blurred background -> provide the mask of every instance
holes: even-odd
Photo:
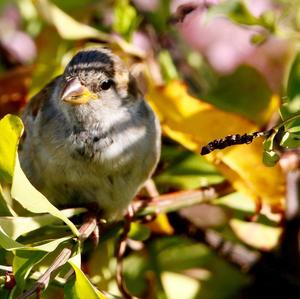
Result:
[[[147,100],[160,118],[163,130],[163,144],[161,160],[152,180],[160,194],[173,194],[174,204],[149,224],[133,223],[124,262],[124,280],[130,293],[141,298],[182,299],[217,299],[278,298],[299,298],[292,291],[300,292],[300,282],[297,195],[295,213],[287,218],[287,181],[296,193],[295,176],[278,164],[269,168],[265,164],[274,164],[269,156],[263,156],[263,139],[258,139],[251,144],[231,147],[204,157],[200,155],[201,148],[211,141],[232,134],[243,134],[271,128],[280,120],[279,108],[288,101],[290,114],[299,111],[300,78],[299,52],[300,1],[276,0],[205,0],[192,1],[180,0],[51,0],[22,0],[10,1],[0,0],[0,118],[8,113],[19,114],[28,100],[54,77],[61,73],[72,56],[81,48],[95,45],[110,47],[125,60],[138,80]],[[121,229],[112,227],[95,251],[87,246],[83,256],[85,273],[100,290],[121,296],[115,281],[116,260],[114,256],[116,237]],[[202,204],[188,201],[176,207],[176,196],[185,190],[202,190],[208,187],[217,192],[217,197]],[[53,283],[46,291],[46,298],[62,298],[63,289]],[[295,141],[299,147],[299,138]]]

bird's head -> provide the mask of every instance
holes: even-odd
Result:
[[[117,105],[125,101],[131,101],[135,99],[139,96],[139,91],[137,87],[136,81],[131,75],[128,69],[124,64],[119,57],[114,54],[109,50],[104,48],[93,48],[80,51],[73,57],[66,67],[63,76],[63,85],[61,90],[60,99],[64,104],[75,105],[82,105],[96,101],[101,102],[107,105],[111,102]]]

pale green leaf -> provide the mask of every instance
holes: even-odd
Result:
[[[288,132],[293,133],[300,133],[300,126],[297,126],[293,127],[289,129],[288,128]]]
[[[169,272],[162,272],[161,277],[162,283],[167,296],[167,298],[178,299],[183,299],[181,298],[190,299],[194,299],[198,293],[200,289],[200,284],[197,280],[181,274]]]
[[[158,58],[160,65],[163,77],[166,81],[167,82],[171,80],[179,79],[179,75],[173,61],[171,56],[168,50],[162,50],[159,54]]]
[[[104,41],[108,41],[109,39],[108,35],[94,28],[84,24],[77,21],[53,4],[46,0],[39,0],[35,1],[38,11],[44,19],[50,23],[50,24],[54,25],[58,32],[62,38],[71,40],[93,38],[100,39]]]
[[[24,208],[34,213],[49,213],[65,222],[70,228],[75,235],[79,236],[79,232],[73,223],[59,210],[48,201],[45,196],[41,194],[38,190],[33,187],[23,172],[20,166],[19,161],[17,157],[16,161],[11,193],[13,198],[19,202]]]
[[[71,262],[77,266],[79,269],[81,266],[81,253],[79,247],[77,249],[77,253],[69,259],[69,263]]]
[[[24,245],[14,240],[5,232],[1,226],[0,227],[0,247],[1,247],[9,251],[12,251],[20,249],[25,250],[34,250],[41,251],[50,252],[54,251],[57,247],[57,246],[66,241],[71,239],[73,237],[69,236],[60,238],[46,242],[44,240],[43,243],[39,244],[36,243]]]
[[[62,220],[50,214],[41,215],[32,217],[0,217],[0,225],[11,238],[15,240],[20,236],[29,232],[37,229],[47,225],[60,223]],[[75,209],[66,209],[61,211],[62,214],[69,218],[77,214],[84,212],[86,210],[81,208]]]
[[[0,143],[0,183],[2,179],[3,180],[8,183],[11,183],[13,173],[14,169],[15,159],[15,155],[17,148],[18,142],[23,130],[23,125],[21,120],[17,116],[11,115],[7,115],[0,120],[0,130],[1,134]]]
[[[75,282],[72,282],[67,285],[65,289],[65,298],[68,299],[87,299],[85,298],[94,299],[106,299],[106,297],[94,287],[85,275],[81,270],[81,269],[76,266],[76,264],[69,260],[70,265],[72,266],[75,272],[76,278]]]
[[[117,45],[121,49],[126,52],[140,57],[144,57],[145,53],[130,43],[118,36],[110,36],[105,33],[85,24],[79,22],[67,14],[59,8],[53,4],[46,0],[39,0],[35,2],[38,11],[44,20],[51,24],[55,27],[59,34],[62,38],[67,40],[90,39],[95,39]]]
[[[72,239],[72,237],[69,236],[60,238],[38,245],[35,243],[34,243],[31,245],[27,245],[22,247],[22,250],[36,250],[48,252],[52,252],[53,251],[62,243]]]
[[[229,222],[231,227],[237,236],[246,244],[254,247],[261,250],[266,250],[268,251],[274,248],[278,244],[279,238],[282,232],[282,228],[277,227],[273,227],[259,223],[250,222],[242,221],[238,219],[233,219]]]
[[[17,248],[19,248],[23,247],[23,245],[15,241],[7,235],[7,233],[3,230],[1,226],[0,227],[0,247],[5,248],[3,249],[9,250]]]

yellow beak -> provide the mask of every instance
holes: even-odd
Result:
[[[62,93],[61,100],[68,103],[76,105],[83,104],[84,104],[94,99],[99,98],[87,88],[81,84],[78,78],[75,78],[67,83]]]

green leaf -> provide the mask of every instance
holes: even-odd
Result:
[[[20,236],[27,233],[47,225],[60,223],[62,220],[52,215],[46,214],[32,217],[0,217],[0,225],[11,238],[15,240]],[[67,217],[71,217],[86,210],[79,207],[79,209],[70,209],[62,210],[61,213]]]
[[[298,96],[297,96],[291,100],[286,101],[288,102],[283,103],[281,107],[280,108],[280,115],[283,120],[285,120],[289,118],[300,111],[300,95]],[[293,126],[295,125],[295,121],[292,122],[285,126],[287,127]],[[299,122],[297,119],[296,122],[298,121]]]
[[[33,187],[23,172],[20,166],[19,160],[17,159],[15,164],[15,168],[13,180],[11,193],[13,198],[17,201],[26,209],[34,213],[49,213],[65,222],[76,236],[79,236],[79,232],[73,223],[59,210],[48,201],[45,196],[41,194],[38,190]]]
[[[271,90],[266,81],[261,74],[253,68],[246,66],[241,66],[232,74],[220,77],[215,87],[205,96],[204,94],[205,100],[222,109],[229,112],[234,112],[244,116],[260,125],[265,122],[265,113],[268,111],[272,94]]]
[[[145,225],[134,222],[131,224],[129,235],[129,238],[135,240],[140,241],[144,241],[150,237],[151,232],[150,228]]]
[[[18,248],[22,248],[23,246],[22,244],[15,241],[7,235],[7,233],[3,230],[1,226],[0,227],[0,247],[1,247],[7,250],[10,250]]]
[[[157,6],[154,11],[147,12],[145,13],[150,22],[153,26],[155,29],[155,31],[160,32],[160,33],[165,31],[169,28],[169,24],[168,20],[169,20],[171,14],[170,10],[170,6],[171,0],[160,0],[162,1],[157,1]]]
[[[0,216],[12,216],[13,214],[9,205],[5,198],[1,185],[0,186]]]
[[[257,46],[262,45],[267,39],[267,35],[263,34],[258,34],[260,33],[256,34],[255,34],[251,36],[251,43]]]
[[[127,40],[129,41],[131,38],[140,21],[140,19],[138,16],[137,12],[133,6],[131,6],[128,0],[118,0],[115,5],[114,14],[114,18],[113,29],[121,35]]]
[[[288,79],[285,102],[280,108],[280,114],[283,120],[286,120],[300,111],[300,53],[297,53],[292,64],[289,74]],[[292,121],[285,125],[285,128],[287,129],[300,125],[300,120],[298,119]]]
[[[297,53],[292,64],[288,79],[287,88],[286,95],[287,93],[287,102],[291,102],[295,100],[294,99],[298,97],[298,101],[299,103],[300,91],[300,53]]]
[[[267,166],[271,167],[275,165],[278,161],[280,158],[280,157],[276,151],[272,150],[268,151],[264,151],[263,156],[263,163]]]
[[[285,132],[280,142],[280,146],[287,148],[296,148],[300,146],[300,135],[295,133],[290,132],[290,130],[286,131],[288,132]],[[293,129],[292,127],[291,129]]]
[[[210,8],[208,12],[207,17],[208,20],[212,18],[213,17],[220,15],[224,15],[231,19],[232,21],[243,24],[248,25],[257,25],[260,23],[259,19],[252,15],[251,13],[243,2],[239,0],[234,0],[230,1],[226,1],[222,2],[218,5],[215,5]]]
[[[13,271],[17,284],[18,289],[18,293],[22,293],[25,283],[25,281],[33,267],[43,259],[47,254],[47,252],[39,251],[34,251],[16,250],[16,252],[13,261]]]
[[[291,128],[288,130],[288,132],[293,133],[300,133],[300,126],[296,126]]]
[[[280,157],[276,151],[274,150],[275,146],[275,140],[276,134],[279,132],[276,130],[264,141],[263,145],[264,149],[263,156],[263,163],[267,166],[271,167],[275,165],[278,161],[280,158]]]
[[[206,17],[208,21],[216,16],[222,15],[227,17],[234,22],[239,24],[251,26],[255,25],[262,26],[269,30],[273,32],[275,28],[275,14],[271,11],[266,12],[259,17],[255,17],[247,7],[243,1],[239,0],[233,0],[229,1],[223,1],[217,5],[213,5],[208,11]]]
[[[71,280],[66,284],[64,289],[65,293],[65,297],[63,298],[70,299],[87,299],[85,298],[94,299],[106,299],[106,297],[94,287],[82,271],[72,261],[68,261],[73,268],[75,272],[76,277],[75,281]]]
[[[60,8],[71,12],[75,10],[76,11],[85,10],[87,6],[92,4],[95,1],[93,0],[79,0],[81,1],[67,0],[62,1],[60,0],[52,0],[51,2],[60,7]]]
[[[72,238],[71,236],[68,236],[59,238],[49,241],[42,241],[43,244],[40,245],[40,241],[39,243],[28,244],[20,248],[19,249],[31,251],[33,250],[36,251],[36,250],[40,251],[51,252],[55,250],[61,243],[71,240]]]
[[[13,265],[13,270],[17,283],[17,288],[16,292],[19,294],[23,292],[26,280],[28,277],[33,267],[37,265],[43,260],[47,257],[51,256],[58,246],[63,243],[72,239],[71,237],[62,237],[64,238],[59,238],[55,240],[49,241],[44,244],[40,245],[36,245],[37,243],[31,245],[31,247],[27,246],[15,250],[14,254]]]
[[[162,149],[161,161],[163,165],[166,165],[164,170],[159,175],[155,177],[155,182],[162,191],[172,188],[181,189],[193,189],[201,187],[205,187],[211,184],[221,183],[224,179],[222,175],[218,172],[216,168],[203,157],[201,156],[174,146],[164,146]]]
[[[15,160],[17,148],[19,141],[19,139],[23,131],[23,125],[21,119],[16,116],[12,115],[7,115],[0,120],[0,130],[1,134],[0,143],[0,182],[3,181],[7,183],[11,183],[14,170]]]
[[[39,228],[44,225],[51,224],[59,221],[60,220],[52,216],[51,218],[48,217],[44,219],[43,216],[31,217],[1,217],[0,220],[0,225],[7,233],[11,238],[15,240],[20,236],[34,230]],[[48,216],[50,215],[46,215],[44,216]]]
[[[255,202],[249,197],[239,192],[235,192],[219,198],[212,202],[215,204],[227,207],[231,209],[231,211],[240,211],[244,212],[243,216],[247,212],[249,215],[255,213]],[[235,217],[236,219],[236,215],[234,215]]]
[[[277,134],[273,134],[269,136],[263,143],[263,147],[265,151],[270,151],[274,149],[274,143],[275,135]]]
[[[179,79],[179,75],[173,61],[171,56],[168,50],[162,50],[159,54],[158,60],[160,64],[161,70],[163,77],[165,80],[167,82],[171,80]]]
[[[64,242],[69,240],[73,238],[70,236],[60,238],[53,240],[48,241],[44,241],[37,243],[29,244],[25,245],[18,242],[14,240],[5,232],[1,226],[0,227],[0,247],[1,247],[9,251],[13,251],[18,249],[27,250],[37,250],[41,251],[50,252],[56,249],[58,245],[59,245]]]

